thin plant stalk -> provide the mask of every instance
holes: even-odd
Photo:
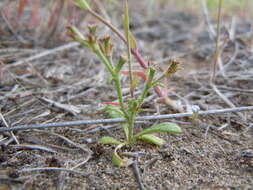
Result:
[[[123,99],[123,97],[121,85],[119,75],[115,73],[109,61],[101,51],[96,45],[93,45],[92,48],[93,50],[98,56],[108,70],[111,74],[115,83],[114,84],[116,89],[119,102],[121,109],[125,116],[128,121],[129,117],[125,109]]]
[[[135,99],[134,92],[135,85],[132,77],[131,58],[131,51],[134,54],[138,54],[136,43],[129,29],[129,20],[127,0],[125,0],[124,28],[125,36],[124,36],[113,26],[108,22],[93,11],[85,0],[75,0],[78,6],[87,10],[94,16],[108,26],[120,37],[127,46],[128,61],[128,72],[130,75],[130,87],[131,97],[128,101],[128,107],[125,107],[122,92],[120,77],[120,71],[126,62],[121,56],[118,63],[115,67],[111,64],[112,48],[112,44],[109,43],[110,37],[106,37],[102,39],[98,39],[96,33],[96,27],[89,27],[90,32],[87,36],[88,41],[75,27],[68,27],[70,33],[69,34],[74,40],[79,41],[83,44],[91,48],[96,55],[98,56],[112,76],[117,93],[120,108],[107,108],[113,117],[122,117],[125,119],[125,123],[123,127],[126,137],[126,141],[122,142],[110,136],[105,136],[100,139],[101,144],[112,144],[117,145],[113,153],[112,162],[117,166],[124,166],[126,163],[117,152],[121,148],[126,145],[131,145],[140,140],[145,141],[148,143],[159,146],[163,145],[166,142],[152,133],[160,132],[173,133],[175,134],[183,132],[180,127],[174,123],[166,122],[154,125],[134,135],[134,122],[138,112],[140,112],[141,105],[143,104],[144,100],[147,96],[148,92],[152,87],[156,86],[155,90],[159,93],[159,89],[156,83],[154,83],[155,69],[151,66],[146,66],[143,61],[144,65],[148,70],[148,76],[141,94],[138,98]],[[165,75],[170,74],[175,72],[177,67],[177,63],[175,63],[169,67]],[[142,59],[139,55],[136,57]]]
[[[141,95],[140,96],[139,101],[138,99],[139,109],[140,107],[144,101],[144,100],[147,96],[149,90],[152,86],[153,78],[154,78],[155,70],[151,68],[149,71],[148,78],[148,79],[144,88]]]
[[[128,6],[127,0],[125,0],[125,23],[126,21],[125,25],[126,29],[125,27],[125,33],[127,34],[125,34],[127,41],[127,50],[128,62],[128,66],[130,82],[130,92],[132,100],[134,97],[134,91],[133,78],[132,73],[131,56],[131,49],[130,40],[129,23]]]
[[[129,117],[126,111],[125,110],[123,99],[122,90],[120,80],[118,75],[116,75],[114,79],[115,85],[117,92],[118,97],[120,106],[121,108],[121,110],[124,114],[127,120],[128,121],[129,121]]]
[[[127,44],[127,41],[120,31],[109,22],[102,17],[94,11],[91,9],[86,10],[98,20],[104,24],[112,30],[123,42]],[[140,64],[144,69],[147,69],[148,67],[147,65],[139,53],[136,49],[131,48],[131,52],[135,57]]]
[[[221,14],[222,4],[223,0],[219,0],[218,18],[217,24],[216,39],[215,58],[214,56],[215,61],[214,59],[213,70],[211,80],[211,82],[214,82],[216,77],[217,66],[220,54],[219,44],[220,38],[220,30]]]
[[[132,112],[130,114],[130,118],[128,124],[128,131],[129,129],[128,136],[128,142],[131,144],[133,140],[134,132],[134,122],[136,115],[136,113]]]
[[[109,22],[102,17],[94,11],[93,10],[89,8],[90,9],[85,9],[98,20],[104,24],[112,30],[126,45],[127,43],[127,41],[118,29],[115,27]],[[149,68],[145,62],[137,49],[131,48],[131,52],[133,56],[134,56],[141,66],[142,68],[147,69]],[[159,97],[163,97],[164,96],[161,90],[158,86],[154,86],[154,89],[156,93]]]

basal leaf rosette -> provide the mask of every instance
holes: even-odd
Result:
[[[150,144],[151,144],[155,145],[160,146],[166,143],[165,142],[163,139],[162,139],[152,134],[155,133],[161,132],[164,133],[177,134],[182,133],[182,131],[180,127],[177,124],[168,122],[164,122],[159,124],[151,126],[150,128],[145,129],[136,135],[135,136],[136,139],[144,141]]]

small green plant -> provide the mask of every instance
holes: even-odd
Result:
[[[125,2],[124,11],[124,35],[123,35],[109,23],[94,12],[92,10],[90,5],[84,0],[74,0],[75,4],[81,8],[88,11],[102,22],[111,28],[127,45],[127,58],[120,56],[117,64],[114,64],[112,60],[113,54],[113,46],[110,41],[110,36],[106,36],[100,39],[97,35],[96,26],[92,26],[88,27],[89,31],[85,37],[75,26],[69,26],[68,29],[70,37],[81,44],[90,48],[99,58],[109,72],[111,76],[118,98],[118,103],[109,103],[105,110],[112,118],[124,118],[125,120],[122,126],[126,140],[122,142],[112,137],[105,136],[100,139],[101,144],[116,145],[112,158],[113,163],[117,166],[123,166],[125,163],[123,159],[118,155],[117,151],[124,146],[134,144],[138,141],[142,141],[159,146],[163,145],[165,141],[153,134],[155,133],[162,132],[177,134],[182,132],[180,127],[174,123],[166,122],[154,125],[138,133],[135,133],[134,128],[134,124],[137,114],[141,111],[141,107],[148,93],[151,88],[161,86],[160,81],[164,78],[169,76],[177,71],[178,66],[178,62],[172,60],[169,67],[160,75],[156,77],[156,71],[150,62],[146,68],[146,72],[140,71],[132,71],[131,61],[132,53],[134,54],[137,59],[140,59],[137,49],[137,45],[134,37],[129,29],[128,5],[126,0]],[[130,79],[130,91],[131,97],[127,100],[123,99],[121,82],[120,80],[121,74],[128,74]],[[137,83],[137,77],[141,77],[145,82],[141,94],[137,98],[134,93]],[[128,71],[121,72],[124,64],[128,64]]]

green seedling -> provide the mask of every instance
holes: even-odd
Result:
[[[134,128],[135,118],[141,110],[142,105],[150,89],[158,86],[161,80],[177,71],[178,62],[172,61],[167,70],[159,76],[157,76],[156,71],[151,64],[148,66],[146,72],[140,72],[132,71],[131,60],[132,50],[137,48],[135,39],[129,29],[129,22],[127,1],[125,1],[124,18],[123,24],[124,28],[124,37],[127,48],[127,59],[121,56],[116,64],[112,63],[113,52],[112,50],[113,46],[110,41],[110,37],[108,36],[101,38],[97,36],[96,26],[92,26],[88,27],[89,31],[85,37],[75,26],[69,26],[68,29],[70,37],[81,44],[90,48],[99,58],[110,74],[116,91],[117,92],[118,102],[111,103],[105,108],[105,112],[112,118],[124,118],[125,121],[122,126],[125,136],[125,141],[123,142],[109,136],[105,136],[100,139],[100,143],[107,145],[117,145],[113,153],[112,158],[113,163],[117,166],[123,166],[127,163],[118,155],[118,150],[125,146],[131,146],[140,141],[141,141],[158,146],[164,145],[165,141],[154,134],[159,132],[166,133],[177,134],[182,132],[181,128],[175,123],[166,122],[154,125],[137,133],[135,132]],[[120,80],[122,73],[122,69],[125,64],[128,64],[128,71],[123,73],[130,75],[130,89],[131,97],[126,100],[123,99],[121,82]],[[137,84],[134,80],[138,77],[142,78],[145,83],[139,96],[134,95],[134,91]],[[85,0],[76,0],[75,3],[80,7],[86,10],[93,11]]]

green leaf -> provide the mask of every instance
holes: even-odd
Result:
[[[158,86],[162,88],[164,88],[165,87],[163,83],[159,82],[155,82],[151,84],[153,85],[151,86]]]
[[[133,92],[134,92],[137,86],[139,78],[135,75],[132,77],[132,82],[130,86],[130,90]]]
[[[135,49],[137,48],[137,44],[134,36],[130,30],[129,29],[129,17],[128,4],[126,0],[125,2],[124,17],[124,26],[125,38],[126,38],[128,43],[130,47],[130,48]]]
[[[149,67],[148,71],[148,75],[146,83],[143,90],[142,89],[142,93],[138,100],[138,104],[140,105],[142,104],[144,100],[147,96],[149,90],[152,86],[153,81],[156,70],[154,68],[150,67]]]
[[[126,144],[122,143],[118,145],[115,149],[112,157],[112,161],[115,166],[120,167],[125,165],[125,161],[117,154],[117,150],[121,148]]]
[[[156,70],[154,68],[150,67],[148,71],[148,75],[147,84],[149,84],[151,86],[153,80]]]
[[[133,49],[137,49],[137,43],[135,38],[131,31],[129,31],[129,37],[130,47]]]
[[[116,153],[114,151],[113,157],[112,155],[112,160],[113,164],[117,167],[121,167],[125,165],[125,163],[123,159]]]
[[[67,33],[69,37],[70,37],[74,40],[85,46],[86,46],[90,47],[89,43],[87,43],[86,39],[78,29],[74,26],[67,26],[68,33]]]
[[[85,38],[81,32],[74,26],[68,26],[67,28],[74,38],[76,39],[76,38],[81,40],[85,40]]]
[[[125,58],[122,56],[121,55],[117,65],[115,67],[115,73],[119,73],[123,66],[126,62],[126,58]]]
[[[137,139],[142,140],[150,144],[154,144],[155,145],[160,146],[166,143],[165,142],[163,139],[162,139],[154,135],[148,134],[144,135],[142,135],[137,138]]]
[[[109,105],[105,107],[104,112],[108,114],[111,118],[124,118],[124,114],[123,113],[120,109],[119,107],[113,105]]]
[[[127,140],[128,142],[129,133],[129,129],[127,124],[123,124],[123,129]]]
[[[121,142],[112,137],[108,136],[105,136],[100,139],[100,143],[110,145],[114,144],[118,145],[122,143]]]
[[[183,132],[182,131],[181,129],[177,124],[168,122],[163,122],[165,123],[161,123],[157,125],[153,125],[153,126],[144,130],[135,136],[138,137],[146,134],[150,134],[158,132],[164,132],[171,133],[175,134]]]
[[[131,112],[135,112],[138,106],[138,101],[135,99],[129,99],[128,102],[128,110]]]
[[[124,26],[125,38],[128,39],[129,35],[129,19],[128,8],[128,4],[126,0],[125,0],[124,9]]]
[[[74,3],[79,7],[87,10],[91,10],[90,6],[89,5],[86,0],[75,0]]]

